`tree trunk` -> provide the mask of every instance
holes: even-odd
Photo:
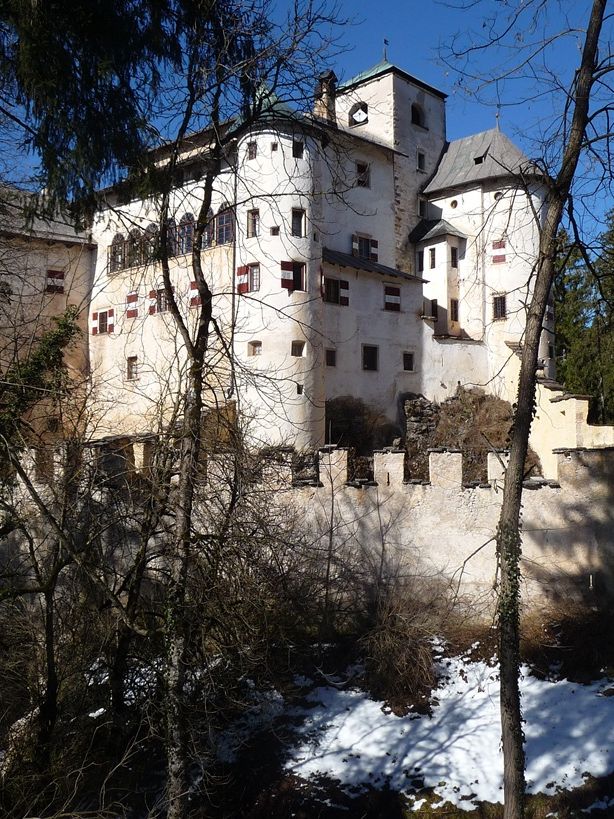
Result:
[[[44,630],[45,640],[45,689],[39,709],[39,745],[41,764],[44,768],[48,767],[50,752],[51,739],[57,718],[58,681],[55,651],[55,612],[54,593],[52,589],[47,589],[44,594],[45,616]]]
[[[555,271],[556,242],[564,207],[568,199],[581,151],[587,126],[590,94],[595,76],[598,43],[607,0],[594,0],[580,65],[571,94],[573,115],[559,173],[556,180],[545,178],[548,189],[541,228],[539,253],[536,265],[533,295],[529,307],[524,337],[517,401],[511,437],[510,455],[497,534],[497,547],[501,568],[501,584],[498,609],[500,675],[501,689],[500,703],[504,762],[504,819],[521,819],[524,815],[525,789],[523,736],[519,686],[520,641],[519,637],[521,540],[520,535],[521,498],[525,461],[535,402],[536,369],[543,318]]]

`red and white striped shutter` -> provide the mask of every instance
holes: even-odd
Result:
[[[150,315],[156,314],[157,306],[157,290],[151,290],[148,297],[149,299],[149,309],[148,311]]]
[[[248,266],[239,266],[236,271],[237,292],[240,294],[244,294],[249,292],[249,270]]]
[[[339,299],[339,304],[342,306],[349,306],[349,282],[345,280],[339,280],[339,288],[340,292]],[[340,291],[344,291],[343,293]]]
[[[359,243],[358,236],[356,235],[352,235],[352,255],[354,256],[358,256],[359,254]]]
[[[114,309],[110,308],[107,312],[108,323],[107,330],[108,334],[113,333],[114,329]]]
[[[505,249],[506,245],[506,240],[502,239],[500,240],[496,240],[492,242],[492,246],[493,250],[498,250]]]
[[[65,276],[64,271],[54,270],[47,270],[46,277],[46,292],[51,293],[64,293],[64,282]]]
[[[194,281],[190,281],[190,287],[191,295],[189,305],[190,303],[190,307],[196,307],[201,305],[202,301],[199,293],[198,292],[198,284]]]
[[[370,241],[370,260],[376,262],[378,261],[378,240],[372,239]]]
[[[400,311],[401,293],[399,287],[385,285],[385,309],[391,311]]]
[[[281,276],[281,287],[289,291],[293,291],[294,287],[294,262],[290,261],[282,261],[280,264],[282,273]]]
[[[93,312],[91,315],[90,323],[91,335],[98,335],[98,312]]]
[[[498,263],[502,263],[506,262],[506,256],[505,254],[502,254],[498,255],[494,255],[492,258],[493,263],[497,264]]]
[[[132,292],[127,294],[126,301],[126,318],[134,318],[138,317],[138,292]]]

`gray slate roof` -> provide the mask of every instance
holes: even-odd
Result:
[[[422,241],[426,241],[437,237],[447,235],[456,236],[460,238],[467,238],[465,234],[445,220],[421,220],[415,228],[410,233],[408,238],[410,242],[415,243]]]
[[[423,191],[428,194],[490,179],[503,178],[522,172],[529,175],[536,175],[538,170],[509,138],[495,128],[448,143],[435,174]]]
[[[324,262],[344,267],[350,267],[354,269],[362,270],[388,277],[400,278],[405,280],[417,282],[424,282],[422,278],[363,258],[324,247],[322,253],[322,258]]]
[[[344,82],[338,86],[339,90],[344,92],[364,82],[385,74],[391,72],[393,72],[414,84],[431,92],[440,98],[444,99],[448,96],[442,91],[412,75],[387,60],[383,60],[352,78]]]

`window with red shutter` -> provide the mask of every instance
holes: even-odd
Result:
[[[126,301],[126,318],[134,318],[138,317],[138,292],[132,292],[127,294]]]
[[[247,265],[237,267],[236,274],[237,294],[243,294],[249,292],[249,269]]]
[[[63,271],[53,270],[47,270],[46,277],[46,292],[53,294],[64,294],[64,281],[65,275]]]
[[[281,287],[291,292],[296,290],[301,291],[306,290],[306,267],[305,263],[297,261],[283,261],[280,263],[281,271]]]
[[[388,285],[384,285],[384,310],[399,312],[401,303],[401,292],[400,287]]]
[[[194,281],[190,281],[190,300],[189,305],[191,308],[201,306],[202,302],[200,295],[198,292],[198,284]]]

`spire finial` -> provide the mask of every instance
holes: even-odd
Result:
[[[498,103],[495,116],[496,120],[496,130],[499,131],[500,129],[500,106]]]
[[[389,45],[389,40],[385,38],[384,37],[383,44],[383,61],[386,62],[387,60],[387,48]]]

